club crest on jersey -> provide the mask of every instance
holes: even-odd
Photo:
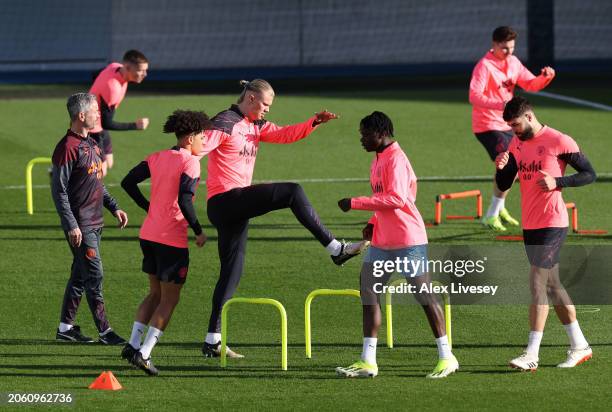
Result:
[[[545,153],[545,147],[543,146],[539,146],[537,149],[537,155],[539,156],[543,156]]]
[[[506,88],[509,92],[512,92],[514,85],[514,84],[511,79],[509,79],[502,82],[502,87]]]

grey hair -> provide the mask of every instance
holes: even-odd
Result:
[[[260,94],[264,92],[269,92],[274,97],[274,91],[272,87],[266,80],[260,79],[255,79],[251,81],[241,80],[240,84],[243,88],[238,100],[237,103],[241,103],[243,101],[247,91],[255,92]]]
[[[70,96],[67,101],[67,108],[71,121],[77,120],[80,112],[86,112],[90,109],[92,104],[96,101],[96,96],[92,94],[88,93],[77,93]]]

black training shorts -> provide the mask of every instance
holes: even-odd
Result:
[[[494,161],[498,154],[507,151],[511,140],[514,135],[512,131],[485,131],[487,132],[475,133],[475,135],[477,138],[484,147],[492,160]]]
[[[559,261],[559,257],[561,248],[567,235],[567,227],[563,228],[552,228],[547,228],[527,230],[523,230],[524,243],[528,258],[531,265],[541,268],[549,269],[556,265]]]
[[[189,264],[189,255],[188,248],[179,248],[151,241],[140,239],[140,244],[143,254],[142,271],[148,274],[155,275],[161,282],[165,282],[179,284],[184,284],[187,276]]]

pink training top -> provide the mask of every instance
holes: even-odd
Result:
[[[505,60],[501,60],[495,57],[491,49],[476,65],[472,74],[469,92],[469,101],[473,105],[472,114],[472,132],[477,133],[494,130],[500,131],[511,130],[503,119],[503,110],[506,102],[512,99],[515,87],[517,83],[523,90],[534,92],[541,90],[551,82],[554,77],[535,76],[526,68],[522,64],[516,56],[512,55]]]
[[[564,176],[567,163],[559,158],[559,154],[576,153],[581,150],[572,138],[550,127],[545,126],[531,139],[523,142],[514,136],[509,145],[509,150],[515,158],[518,170],[521,194],[522,221],[523,229],[536,229],[554,227],[568,227],[568,213],[561,192],[560,188],[547,192],[538,187],[536,181],[541,177],[540,170],[544,170],[554,178]]]
[[[180,148],[179,150],[171,149],[153,153],[145,159],[150,170],[151,180],[150,206],[146,217],[140,230],[139,238],[179,248],[188,248],[188,223],[182,213],[178,204],[178,198],[181,180],[183,173],[192,179],[200,180],[200,167],[199,158],[192,155],[190,151]]]
[[[102,70],[96,78],[89,92],[92,94],[96,95],[99,107],[101,107],[101,100],[102,98],[109,108],[116,109],[120,104],[124,98],[127,91],[128,83],[121,75],[119,69],[124,66],[119,63],[112,63]],[[91,133],[98,133],[102,131],[102,129],[100,117]]]
[[[371,165],[370,181],[373,193],[371,197],[357,197],[351,199],[351,208],[358,210],[371,210],[376,211],[368,223],[374,224],[374,229],[372,241],[373,246],[384,249],[396,249],[428,243],[424,222],[415,204],[417,191],[417,179],[407,157],[397,142],[394,142],[381,153],[377,153]]]
[[[233,105],[230,109],[221,112],[212,119],[213,128],[205,131],[204,150],[199,158],[208,154],[207,177],[206,183],[207,189],[207,200],[218,194],[226,192],[232,189],[245,187],[251,184],[257,154],[260,142],[277,143],[283,144],[295,142],[308,136],[316,127],[312,126],[315,116],[302,123],[282,127],[264,120],[252,122],[240,112],[237,106]]]

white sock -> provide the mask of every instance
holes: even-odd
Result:
[[[534,356],[539,357],[539,349],[542,339],[543,335],[543,331],[530,331],[529,336],[528,344],[526,350],[527,353]]]
[[[133,326],[129,343],[134,349],[139,349],[141,346],[142,337],[144,333],[146,326],[146,325],[141,323],[137,321],[133,322]]]
[[[72,329],[73,327],[73,325],[60,322],[59,327],[59,332],[63,333],[68,331]]]
[[[571,349],[583,349],[589,346],[582,332],[577,320],[567,325],[563,325],[566,331],[570,341]]]
[[[439,359],[448,359],[451,357],[452,353],[449,344],[447,335],[445,335],[435,339],[437,346]]]
[[[367,337],[363,337],[363,346],[361,358],[363,361],[372,365],[377,365],[376,358],[377,338]]]
[[[505,198],[498,198],[494,196],[492,196],[491,201],[491,203],[487,211],[486,216],[487,218],[499,215],[500,211],[504,208],[505,204]]]
[[[219,343],[221,340],[221,333],[209,333],[211,332],[207,333],[205,340],[205,342],[211,344],[211,345]]]
[[[326,247],[326,250],[331,254],[329,255],[335,256],[339,255],[341,253],[342,245],[337,239],[333,239]]]
[[[150,326],[143,344],[140,349],[143,359],[149,359],[152,351],[155,345],[164,332],[154,327]]]

